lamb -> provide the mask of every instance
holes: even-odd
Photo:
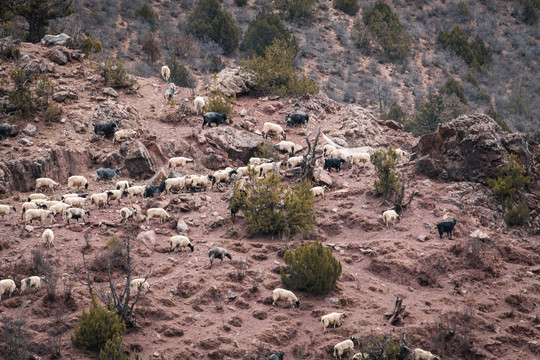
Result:
[[[146,186],[144,193],[144,197],[146,198],[150,197],[154,197],[154,193],[156,193],[157,191],[158,194],[164,191],[165,189],[165,181],[164,181],[159,185],[150,185]]]
[[[173,250],[180,249],[180,251],[183,251],[183,248],[188,247],[190,248],[192,252],[194,251],[194,247],[191,243],[188,237],[179,235],[177,236],[173,236],[170,238],[170,242],[169,253]]]
[[[349,155],[348,154],[347,159],[353,166],[355,165],[360,166],[362,163],[363,167],[371,161],[371,157],[369,153],[357,153],[359,154]]]
[[[339,343],[334,346],[334,357],[340,359],[341,359],[343,353],[350,351],[348,350],[354,351],[354,341],[357,340],[353,337],[350,337],[350,339],[343,341]]]
[[[323,147],[323,155],[326,159],[326,157],[330,157],[330,154],[334,151],[338,149],[334,146],[329,144],[325,144]]]
[[[250,165],[259,165],[265,163],[273,162],[275,160],[266,158],[251,157],[248,163]]]
[[[233,259],[232,258],[231,254],[227,252],[225,248],[220,247],[216,247],[216,248],[211,249],[208,254],[210,259],[210,267],[211,269],[214,259],[219,259],[221,260],[220,265],[222,262],[224,257],[228,257],[231,261]]]
[[[117,124],[113,122],[109,122],[111,123],[103,123],[93,124],[94,128],[94,133],[97,135],[103,134],[106,137],[111,137],[114,135]]]
[[[14,281],[11,279],[2,279],[4,280],[0,280],[0,301],[2,295],[7,293],[10,298],[13,293],[14,293],[16,289],[16,285]]]
[[[145,192],[146,186],[142,185],[138,186],[134,186],[130,187],[127,189],[127,193],[129,197],[130,201],[133,196],[138,196],[143,197]],[[126,191],[123,192],[126,193]]]
[[[396,220],[400,219],[399,218],[399,215],[397,214],[395,210],[387,210],[382,214],[382,218],[387,228],[389,227],[389,222],[392,221],[392,224],[395,225]]]
[[[32,276],[21,280],[21,287],[20,294],[21,294],[28,288],[35,288],[37,293],[41,285],[41,282],[45,280],[45,278],[43,277],[36,276]]]
[[[203,97],[198,96],[194,99],[194,103],[195,109],[199,112],[201,112],[203,109],[205,105],[205,101]]]
[[[174,157],[168,160],[168,167],[169,169],[179,167],[185,167],[187,163],[193,162],[194,160],[190,158],[182,157]]]
[[[40,199],[47,200],[48,198],[45,194],[39,193],[33,193],[28,196],[28,200],[27,201],[29,202],[33,200]]]
[[[137,279],[133,279],[130,283],[130,292],[141,292],[150,290],[150,285],[147,280],[143,278],[139,278]]]
[[[124,180],[122,181],[118,181],[116,184],[115,189],[117,190],[121,190],[123,191],[132,186],[132,185],[128,180]]]
[[[163,65],[161,69],[161,76],[166,80],[164,81],[168,81],[170,77],[171,72],[169,67],[167,65]]]
[[[443,233],[448,233],[450,240],[452,237],[452,232],[454,227],[457,222],[458,221],[454,219],[451,221],[445,221],[437,223],[437,227],[441,240],[443,236]]]
[[[120,208],[120,212],[122,220],[124,223],[127,223],[129,219],[134,218],[137,214],[137,210],[133,208],[129,207],[125,207],[121,209]]]
[[[287,164],[289,168],[292,168],[300,166],[304,161],[304,160],[303,156],[299,156],[295,157],[291,157],[287,160]]]
[[[438,360],[441,359],[437,356],[432,354],[431,352],[416,348],[413,352],[413,360]]]
[[[295,113],[291,113],[293,114],[287,114],[285,118],[287,126],[288,125],[293,125],[304,124],[308,122],[309,120],[309,115],[305,114]]]
[[[164,92],[164,98],[166,102],[169,102],[173,100],[174,94],[175,89],[174,84],[171,83],[170,87]]]
[[[107,201],[108,205],[112,200],[117,200],[118,204],[120,202],[123,191],[121,190],[108,190],[109,191],[106,191],[107,197]]]
[[[36,179],[36,190],[37,190],[43,187],[44,188],[53,190],[56,188],[60,187],[60,184],[56,182],[49,178],[40,178]]]
[[[69,197],[71,198],[67,198],[64,200],[65,204],[71,205],[71,206],[80,208],[84,207],[85,201],[86,203],[87,198],[81,197]]]
[[[108,194],[104,192],[105,193],[100,193],[92,194],[90,197],[91,203],[96,205],[99,208],[101,208],[105,207],[108,203]]]
[[[53,232],[51,229],[47,229],[43,232],[42,237],[43,241],[49,249],[52,244],[53,244],[54,236]]]
[[[212,123],[216,124],[217,127],[220,124],[225,124],[227,120],[227,115],[216,112],[208,112],[203,115],[203,122],[202,127],[204,130],[204,125],[208,125],[210,128]]]
[[[275,148],[281,151],[287,152],[290,155],[294,155],[295,153],[295,149],[300,148],[293,143],[294,142],[288,141],[282,141],[275,145]]]
[[[341,158],[327,158],[325,160],[323,169],[326,170],[328,169],[329,172],[331,172],[331,169],[334,168],[339,172],[342,163],[345,163],[345,160]]]
[[[0,204],[0,215],[2,218],[3,221],[5,215],[9,215],[11,212],[12,209],[15,213],[16,210],[15,206],[5,205],[4,204]]]
[[[174,178],[166,179],[165,182],[165,187],[164,192],[167,193],[173,191],[171,190],[180,191],[185,188],[185,183],[186,177],[184,176],[179,178],[178,177]]]
[[[117,142],[130,141],[138,137],[140,137],[140,133],[134,130],[130,129],[122,129],[124,130],[119,130],[114,133],[113,144]]]
[[[273,354],[267,359],[270,360],[283,360],[283,353],[281,352],[279,353]]]
[[[31,224],[33,220],[39,220],[42,225],[50,214],[50,210],[36,209],[28,209],[24,214],[24,218],[27,224],[29,225]]]
[[[277,136],[282,136],[285,141],[286,139],[286,135],[282,127],[279,125],[272,123],[268,122],[264,122],[263,128],[262,132],[263,138],[267,138],[269,133],[271,132],[275,134]]]
[[[342,318],[346,318],[348,316],[344,313],[340,313],[334,312],[329,314],[328,314],[321,317],[321,321],[323,325],[323,332],[326,332],[326,328],[331,325],[334,325],[334,329],[336,327],[336,323],[339,327],[341,324],[341,320]]]
[[[86,215],[90,216],[90,211],[85,210],[80,208],[68,208],[64,213],[64,220],[67,220],[68,225],[69,224],[69,220],[72,219],[76,219],[77,223],[79,218],[83,219],[83,222],[86,223],[85,218],[84,220],[84,215]]]
[[[89,186],[87,179],[83,176],[72,176],[68,178],[68,189],[73,187],[76,186],[79,190],[81,186],[84,186],[86,190],[87,188],[88,190],[88,184]]]
[[[120,174],[120,170],[117,168],[101,168],[96,170],[98,177],[97,181],[98,180],[110,180],[114,178],[115,174]]]
[[[296,307],[294,306],[299,307],[300,306],[300,302],[299,300],[294,293],[288,290],[283,289],[279,288],[275,288],[277,289],[274,289],[272,295],[273,301],[272,306],[275,306],[277,301],[280,300],[289,301],[293,308]]]
[[[169,220],[172,218],[170,216],[164,209],[160,208],[151,208],[147,210],[147,222],[149,225],[151,218],[155,218],[159,219],[160,224],[164,221]]]
[[[59,214],[63,215],[64,213],[67,209],[72,207],[72,205],[65,203],[60,203],[52,206],[48,209],[51,211],[51,215],[55,217],[58,213]]]

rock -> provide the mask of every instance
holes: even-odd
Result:
[[[111,96],[115,98],[119,96],[117,92],[112,88],[111,87],[107,87],[102,90],[103,94]]]
[[[29,136],[35,136],[37,132],[37,129],[35,125],[31,124],[27,124],[27,125],[23,130],[24,133]]]
[[[48,57],[51,61],[59,65],[66,65],[69,59],[68,58],[64,53],[64,52],[57,48],[51,51]]]
[[[64,33],[62,33],[58,35],[45,35],[41,40],[41,44],[47,46],[52,46],[56,45],[63,46],[70,46],[72,45],[72,41],[71,37]]]
[[[237,96],[248,93],[255,85],[254,77],[254,73],[244,71],[239,68],[230,68],[228,67],[219,72],[217,76],[217,84],[226,97],[231,97],[235,95]],[[204,90],[208,89],[209,85],[207,85],[202,89]]]
[[[417,237],[417,241],[422,242],[424,242],[428,240],[428,236],[426,235],[420,235]]]
[[[248,163],[249,159],[251,158],[259,143],[263,140],[261,136],[251,133],[238,130],[226,126],[224,127],[215,127],[204,130],[204,136],[208,141],[219,149],[225,151],[228,158],[235,160],[240,160],[245,163]]]
[[[69,92],[67,91],[57,91],[59,92],[55,92],[52,97],[53,100],[60,103],[61,102],[65,101],[65,99],[67,99],[69,95]]]
[[[30,225],[26,225],[24,229],[29,233],[31,233],[34,229],[34,227]]]
[[[221,216],[217,216],[213,222],[211,222],[210,227],[214,229],[215,228],[223,226],[225,219]]]
[[[332,186],[332,179],[329,173],[326,171],[322,169],[319,168],[314,171],[314,178],[316,183],[323,184],[330,186]]]
[[[469,235],[472,239],[473,238],[483,241],[488,241],[490,238],[490,236],[484,232],[479,229],[477,229]]]
[[[130,178],[141,179],[148,178],[156,173],[156,168],[154,163],[151,158],[149,153],[144,145],[138,140],[135,140],[130,143],[125,160],[125,166]]]
[[[153,250],[155,246],[156,240],[156,234],[153,230],[149,230],[151,231],[142,232],[137,235],[137,241],[141,242],[143,244],[149,249]]]
[[[240,111],[240,116],[245,117],[247,114],[247,110],[245,108],[241,108],[243,109]]]
[[[184,220],[178,220],[176,227],[177,230],[180,235],[187,235],[189,231],[189,230],[188,226]]]
[[[231,291],[229,291],[228,296],[227,295],[228,299],[235,299],[237,297],[236,293],[235,293]]]
[[[31,141],[25,138],[20,138],[16,141],[19,143],[25,146],[31,146],[34,144]]]

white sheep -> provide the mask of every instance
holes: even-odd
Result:
[[[206,190],[210,181],[210,179],[209,175],[199,175],[197,178],[192,180],[191,188],[197,188],[202,191],[202,190]]]
[[[173,236],[170,238],[170,242],[169,253],[173,250],[181,249],[179,250],[183,252],[183,248],[188,247],[190,248],[192,252],[194,251],[194,247],[191,243],[188,237],[179,235],[177,236]]]
[[[61,201],[51,200],[45,200],[40,203],[41,207],[42,208],[50,210],[51,207],[58,204],[62,204],[62,202]]]
[[[350,339],[343,341],[339,343],[334,346],[334,357],[340,359],[344,353],[350,351],[348,350],[354,351],[354,341],[357,340],[353,337],[350,338]]]
[[[60,203],[54,205],[49,208],[50,211],[52,216],[56,216],[58,214],[63,215],[64,213],[67,209],[72,207],[72,205],[64,203]]]
[[[10,298],[13,293],[14,293],[16,289],[16,285],[14,281],[11,279],[2,279],[4,280],[0,280],[0,301],[2,295],[7,293]]]
[[[294,308],[296,304],[296,308],[300,306],[300,302],[299,300],[294,293],[288,290],[283,289],[279,288],[274,289],[272,295],[273,301],[272,306],[275,306],[277,301],[280,300],[289,301],[293,308]]]
[[[41,282],[45,280],[44,277],[34,276],[32,276],[21,280],[21,287],[20,294],[21,294],[27,289],[31,288],[35,288],[37,293],[41,285]]]
[[[273,162],[274,161],[273,159],[265,158],[251,157],[248,163],[250,165],[259,165],[265,163]]]
[[[197,96],[194,100],[194,104],[195,108],[198,112],[202,112],[203,109],[205,105],[205,101],[203,97],[199,96]]]
[[[24,219],[24,215],[27,210],[32,209],[39,209],[39,205],[33,202],[24,202],[22,205],[22,219]]]
[[[237,178],[241,178],[248,175],[249,170],[249,166],[243,166],[245,167],[240,167],[236,169]]]
[[[75,193],[68,193],[70,194],[65,194],[61,196],[61,200],[65,202],[66,199],[71,198],[75,198],[80,196],[79,194]]]
[[[130,292],[134,293],[140,291],[142,291],[141,292],[150,290],[150,284],[143,278],[139,278],[137,279],[133,279],[130,284]]]
[[[387,210],[382,214],[382,218],[387,228],[389,227],[389,222],[392,221],[392,225],[395,225],[396,220],[398,220],[399,216],[396,212],[395,210]]]
[[[36,209],[27,209],[24,214],[24,218],[27,224],[29,225],[31,224],[33,220],[39,220],[42,225],[50,214],[50,210]]]
[[[297,149],[300,147],[290,141],[286,141],[284,140],[275,145],[275,148],[279,150],[279,151],[283,151],[286,152],[291,155],[294,155],[295,151],[295,149]]]
[[[322,196],[324,199],[325,191],[325,186],[318,186],[310,189],[310,190],[315,197]]]
[[[342,150],[336,149],[331,152],[329,158],[336,158],[338,159],[343,157],[343,153]]]
[[[396,147],[395,152],[397,156],[399,160],[400,159],[408,155],[409,154],[405,151],[399,148],[397,148]]]
[[[121,209],[120,208],[120,212],[122,220],[124,223],[127,223],[129,219],[134,218],[137,214],[137,210],[129,207],[125,207]]]
[[[163,209],[161,208],[151,208],[147,210],[147,222],[149,225],[151,218],[155,218],[159,219],[160,225],[163,221],[171,219],[170,215]]]
[[[28,196],[28,202],[35,199],[42,199],[47,200],[48,198],[45,194],[39,193],[33,193]]]
[[[286,135],[282,127],[279,125],[269,122],[265,122],[263,126],[263,128],[262,132],[263,138],[267,138],[269,133],[271,132],[275,134],[277,136],[282,136],[284,140],[286,139]]]
[[[53,232],[51,229],[47,229],[43,232],[42,237],[43,241],[48,248],[53,244],[54,236]]]
[[[78,189],[82,186],[84,186],[86,190],[87,188],[88,190],[88,184],[89,186],[87,179],[83,176],[72,176],[68,178],[68,189],[76,186]]]
[[[114,133],[113,144],[117,142],[129,141],[134,139],[138,137],[140,137],[140,133],[134,130],[130,129],[124,129],[117,131]]]
[[[292,168],[300,166],[304,161],[304,157],[302,156],[298,156],[294,157],[290,157],[287,161],[287,164],[289,168]]]
[[[127,189],[133,185],[127,180],[122,180],[124,181],[118,181],[116,184],[115,189],[117,190],[121,190],[123,191]]]
[[[169,67],[167,65],[163,65],[161,69],[161,76],[167,81],[169,80],[171,72]]]
[[[227,184],[230,182],[230,173],[233,172],[237,172],[231,168],[227,168],[225,169],[216,171],[214,174],[209,176],[209,178],[212,182],[212,189],[215,184],[219,189],[219,184],[223,182]]]
[[[173,168],[173,169],[177,167],[185,167],[187,163],[193,162],[194,160],[190,158],[182,157],[172,157],[174,158],[170,158],[168,162],[168,169]]]
[[[330,157],[331,152],[338,149],[333,145],[328,144],[324,144],[323,149],[323,156],[326,157]]]
[[[107,193],[95,193],[90,196],[91,203],[96,205],[99,208],[105,207],[107,205],[107,201],[108,197]]]
[[[70,208],[65,211],[63,216],[65,221],[66,220],[69,225],[69,219],[76,219],[77,223],[79,218],[83,219],[83,222],[86,223],[85,218],[84,220],[84,215],[90,215],[90,212],[86,210],[79,208]]]
[[[107,198],[107,202],[109,205],[110,201],[115,200],[119,203],[121,199],[123,191],[121,190],[108,190],[107,192],[106,190]]]
[[[260,176],[258,177],[263,176],[265,177],[272,172],[275,172],[277,168],[278,170],[281,163],[282,162],[277,162],[279,163],[268,163],[262,164],[256,167],[256,173]]]
[[[371,157],[369,153],[357,153],[359,154],[348,155],[346,159],[351,163],[351,165],[355,166],[355,165],[359,167],[361,163],[364,168],[365,164],[370,164]]]
[[[16,209],[15,206],[10,205],[0,204],[0,215],[4,220],[4,216],[10,214],[12,209],[15,213]]]
[[[437,356],[432,354],[431,352],[427,351],[418,348],[413,351],[413,360],[438,360],[441,359]]]
[[[335,329],[336,325],[341,326],[341,320],[342,318],[346,318],[348,316],[344,313],[340,313],[334,312],[329,314],[328,314],[321,317],[321,321],[323,325],[323,332],[326,332],[326,328],[331,325],[335,325],[334,326]]]
[[[180,191],[184,189],[185,188],[185,184],[186,176],[182,176],[184,177],[180,177],[170,178],[165,180],[165,188],[164,192],[167,193],[173,191]]]
[[[49,178],[39,178],[37,179],[36,180],[36,190],[43,188],[53,190],[56,188],[60,187],[60,184]]]
[[[127,191],[128,196],[130,200],[134,196],[138,196],[143,197],[144,195],[145,190],[146,186],[145,185],[141,185],[139,186],[133,186],[128,188]]]
[[[71,205],[71,206],[79,208],[83,208],[85,203],[88,199],[87,198],[79,197],[72,197],[64,199],[65,204]]]

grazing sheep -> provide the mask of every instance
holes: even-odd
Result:
[[[69,194],[65,194],[61,196],[61,200],[65,202],[66,199],[71,198],[78,198],[76,197],[86,198],[87,196],[87,194],[83,194],[71,193]]]
[[[88,189],[88,184],[89,186],[87,179],[83,176],[72,176],[68,178],[68,183],[67,185],[68,189],[72,188],[73,187],[77,187],[77,189],[81,189],[79,188],[84,185],[85,189]]]
[[[0,141],[2,141],[8,137],[6,136],[15,136],[14,133],[13,128],[12,126],[8,124],[5,124],[0,126]]]
[[[267,359],[270,360],[283,360],[283,353],[281,352],[279,353],[273,354]]]
[[[192,252],[194,251],[194,247],[191,243],[188,237],[179,235],[177,236],[173,236],[170,238],[170,242],[169,253],[173,250],[180,249],[180,251],[183,251],[183,248],[188,247],[190,248]]]
[[[400,219],[399,218],[399,215],[397,214],[395,210],[387,210],[382,214],[382,218],[387,228],[389,227],[389,222],[392,221],[392,225],[395,225],[396,220]]]
[[[286,141],[284,140],[273,146],[280,151],[282,151],[286,152],[290,155],[294,155],[295,153],[295,149],[296,149],[300,148],[292,142],[290,141]]]
[[[16,285],[14,281],[11,279],[2,279],[4,280],[0,280],[0,301],[2,295],[7,293],[10,298],[13,293],[14,293],[16,289]]]
[[[297,156],[295,157],[290,157],[286,162],[288,167],[291,168],[297,167],[304,163],[304,159],[303,156]]]
[[[264,163],[269,163],[275,161],[272,159],[265,158],[251,157],[248,163],[250,165],[260,165]]]
[[[166,90],[165,90],[164,94],[164,98],[166,102],[168,102],[172,101],[174,96],[175,88],[173,83],[171,83],[170,87]]]
[[[146,186],[144,193],[144,197],[146,198],[151,197],[153,198],[155,193],[159,193],[158,194],[164,191],[165,189],[165,182],[164,180],[161,184],[157,185],[150,185]]]
[[[58,204],[62,204],[62,201],[48,200],[43,201],[41,199],[35,201],[42,201],[37,204],[43,209],[47,209],[50,210],[51,207]]]
[[[213,175],[209,175],[209,180],[212,181],[212,188],[213,188],[215,184],[219,189],[219,184],[223,182],[224,183],[229,184],[230,182],[231,176],[232,174],[236,174],[236,170],[230,168],[226,168],[226,169],[216,171]]]
[[[432,354],[431,352],[427,351],[418,348],[413,351],[413,360],[438,360],[441,359],[437,356]]]
[[[110,180],[114,178],[115,174],[120,174],[120,170],[117,168],[101,168],[96,170],[98,177],[97,181],[98,180]]]
[[[437,224],[437,228],[441,239],[442,239],[443,233],[448,233],[450,240],[452,237],[452,232],[454,227],[457,222],[458,221],[454,219],[451,221],[446,221],[440,222]]]
[[[179,177],[174,178],[170,178],[165,180],[165,187],[164,192],[167,193],[172,192],[173,190],[177,192],[182,190],[185,188],[185,184],[186,176],[185,176],[178,178]]]
[[[340,313],[334,312],[329,314],[328,314],[321,317],[321,321],[323,325],[323,332],[326,332],[326,328],[331,325],[335,326],[334,327],[335,329],[336,325],[341,326],[341,320],[342,318],[346,318],[348,316],[344,313]]]
[[[103,123],[93,124],[94,128],[94,133],[97,135],[103,134],[106,137],[111,137],[114,135],[117,124],[113,122],[109,122],[111,123]]]
[[[104,192],[105,193],[100,193],[92,194],[90,197],[91,203],[95,205],[99,208],[103,208],[104,207],[108,204],[107,199],[108,201],[108,194]]]
[[[211,249],[208,254],[210,259],[210,267],[211,269],[214,259],[219,259],[221,260],[220,265],[222,262],[224,257],[228,257],[231,261],[232,260],[232,256],[224,248],[220,247],[216,247],[216,248]]]
[[[187,163],[193,162],[194,160],[190,158],[182,157],[174,157],[168,160],[168,167],[169,169],[179,167],[185,167]]]
[[[43,187],[43,188],[53,190],[56,188],[60,187],[60,184],[56,182],[49,178],[40,178],[36,179],[36,190],[37,190]]]
[[[212,123],[216,124],[216,128],[219,124],[225,124],[227,121],[227,115],[216,112],[208,112],[203,115],[203,122],[202,127],[204,130],[204,126],[207,124],[210,128]]]
[[[22,205],[22,219],[24,219],[24,215],[27,210],[32,209],[39,209],[40,206],[37,204],[33,202],[24,202]]]
[[[349,155],[348,154],[347,159],[351,164],[351,165],[355,166],[355,165],[359,167],[361,163],[363,167],[367,164],[370,163],[371,157],[369,153],[357,153],[359,154]]]
[[[114,133],[113,144],[117,142],[130,141],[138,137],[140,137],[140,133],[134,130],[130,129],[122,129],[124,130],[119,130]]]
[[[334,168],[339,172],[342,163],[345,163],[345,160],[341,158],[327,158],[325,160],[323,169],[328,171],[331,172],[331,169]]]
[[[287,114],[285,118],[287,126],[288,125],[293,125],[304,124],[308,122],[309,120],[309,115],[305,114],[295,113],[291,113],[293,114]]]
[[[90,216],[90,211],[85,210],[80,208],[68,208],[64,213],[64,221],[65,219],[69,225],[69,219],[76,219],[76,220],[78,224],[78,219],[82,219],[85,224],[86,222],[84,218],[84,214]]]
[[[21,287],[20,294],[21,294],[27,289],[31,288],[35,288],[37,293],[41,285],[41,282],[45,280],[44,277],[34,276],[32,276],[21,280]]]
[[[0,216],[1,216],[3,220],[5,215],[9,215],[11,212],[12,209],[15,213],[16,209],[15,206],[6,205],[2,204],[0,204]]]
[[[27,225],[31,224],[33,220],[39,220],[42,225],[50,214],[50,210],[36,209],[27,209],[24,214],[24,218],[25,220]]]
[[[323,147],[323,155],[326,159],[326,157],[330,157],[330,154],[334,151],[338,149],[334,146],[329,144],[325,144]]]
[[[163,221],[170,220],[171,218],[170,216],[164,209],[160,208],[151,208],[147,210],[147,223],[149,224],[151,219],[154,218],[160,219],[159,220],[160,225]]]
[[[138,196],[143,197],[145,192],[146,186],[144,185],[141,185],[137,186],[128,187],[127,192],[130,201],[133,196]],[[124,193],[126,192],[125,190]]]
[[[310,189],[310,190],[315,197],[322,196],[324,199],[325,186],[318,186]]]
[[[64,213],[67,209],[72,207],[72,205],[65,203],[60,203],[54,205],[49,208],[50,211],[52,216],[54,217],[58,214],[59,214],[63,215]]]
[[[123,191],[132,186],[132,185],[128,180],[124,180],[122,181],[118,181],[116,184],[115,189],[117,190],[121,190]]]
[[[241,178],[247,175],[249,171],[249,170],[248,166],[243,166],[245,167],[240,167],[236,169],[237,178]]]
[[[283,289],[279,288],[275,288],[277,289],[274,289],[272,295],[273,301],[272,306],[275,306],[277,301],[280,300],[289,301],[293,308],[296,307],[294,306],[299,307],[300,303],[299,299],[298,299],[294,293],[288,290]]]
[[[163,65],[161,69],[161,76],[166,80],[164,81],[168,81],[170,77],[171,72],[169,67],[167,65]]]
[[[110,202],[110,201],[117,200],[118,204],[120,202],[123,191],[121,190],[108,190],[107,192],[106,190],[107,198],[107,204],[111,203]]]
[[[137,210],[133,208],[129,207],[125,207],[121,209],[120,208],[120,212],[122,220],[124,223],[127,223],[129,219],[134,218],[137,214]]]
[[[205,101],[203,97],[202,97],[199,96],[194,99],[194,105],[197,112],[201,112],[203,109],[205,105]]]
[[[147,280],[143,278],[139,278],[137,279],[133,279],[130,284],[130,292],[140,291],[141,292],[150,290],[150,285]]]
[[[354,351],[354,341],[357,340],[353,337],[350,337],[350,339],[343,341],[339,343],[334,346],[334,357],[340,359],[344,353],[350,351],[348,350]]]
[[[268,122],[264,122],[263,128],[262,132],[263,138],[267,138],[269,133],[271,132],[275,134],[275,136],[282,136],[285,141],[286,139],[286,135],[282,127],[279,125],[272,123]]]
[[[53,232],[51,229],[47,229],[43,232],[42,237],[43,241],[49,249],[52,244],[53,244],[54,236]]]
[[[196,191],[201,191],[206,190],[210,181],[210,175],[200,175],[196,178],[192,179],[191,188],[195,190]],[[229,177],[231,176],[230,174]]]
[[[35,194],[30,194],[27,201],[29,202],[33,200],[40,199],[47,200],[48,198],[45,194],[39,193],[33,193]]]
[[[335,149],[330,153],[329,158],[343,158],[343,153],[341,149]]]
[[[72,207],[83,208],[85,203],[88,199],[83,197],[69,197],[71,198],[67,198],[64,200],[65,204],[71,205]]]
[[[275,162],[271,163],[268,163],[262,164],[256,167],[256,172],[258,173],[259,177],[263,176],[266,178],[267,175],[272,172],[277,172],[281,166],[281,162],[273,163]]]

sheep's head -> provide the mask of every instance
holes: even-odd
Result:
[[[300,306],[300,302],[298,299],[295,303],[297,308],[298,307]]]
[[[231,254],[227,253],[223,254],[230,259],[231,261],[232,259],[232,258]]]
[[[341,317],[346,318],[347,317],[346,313],[341,313]]]
[[[194,247],[191,243],[189,244],[188,245],[192,252],[194,251]]]

